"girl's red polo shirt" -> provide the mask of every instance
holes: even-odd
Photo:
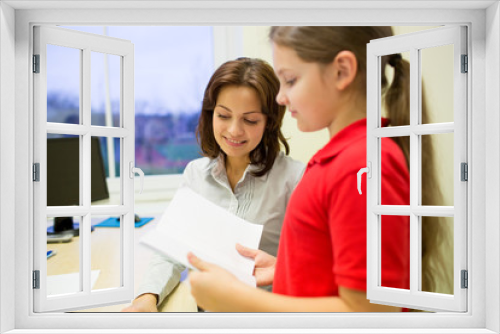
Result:
[[[302,179],[291,196],[287,209],[282,230],[273,285],[273,292],[294,296],[338,296],[338,286],[366,291],[366,219],[367,215],[366,188],[366,173],[362,180],[362,196],[357,192],[357,172],[366,166],[366,118],[348,126],[333,137],[328,144],[315,154],[309,163]],[[409,289],[409,218],[398,216],[384,216],[382,220],[382,286]],[[391,138],[382,138],[382,204],[401,205],[409,205],[409,174],[405,158],[401,150]]]

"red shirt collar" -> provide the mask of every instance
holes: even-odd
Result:
[[[308,168],[317,163],[321,163],[325,161],[334,157],[346,148],[347,146],[363,137],[366,138],[366,118],[352,123],[344,128],[340,131],[321,149],[312,157],[308,164]],[[389,124],[389,119],[381,118],[383,128]]]

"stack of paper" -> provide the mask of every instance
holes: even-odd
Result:
[[[256,282],[253,276],[254,261],[240,255],[235,248],[236,243],[255,249],[258,248],[262,232],[262,225],[250,223],[234,215],[199,195],[187,187],[183,187],[177,191],[173,199],[165,211],[156,229],[144,237],[141,242],[147,246],[188,267],[192,268],[187,259],[188,252],[192,252],[201,259],[218,265],[227,270],[244,282],[255,287]]]

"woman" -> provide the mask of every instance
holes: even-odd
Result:
[[[276,255],[284,215],[291,193],[302,176],[304,169],[303,164],[288,157],[289,147],[281,131],[281,126],[285,109],[274,100],[279,90],[279,81],[270,65],[260,59],[240,58],[225,63],[218,68],[210,79],[205,91],[200,118],[196,133],[204,157],[190,162],[184,172],[184,184],[221,207],[250,222],[264,226],[259,248],[267,253]],[[136,298],[131,305],[123,310],[129,312],[156,312],[157,307],[179,282],[181,273],[184,269],[180,264],[171,262],[157,253],[150,264]],[[282,145],[285,152],[280,151]]]

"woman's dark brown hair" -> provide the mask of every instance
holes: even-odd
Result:
[[[271,28],[269,38],[275,44],[293,49],[303,61],[323,65],[331,63],[339,52],[345,50],[350,51],[357,57],[358,69],[352,88],[357,99],[366,101],[366,46],[371,40],[391,36],[393,32],[391,27],[366,27],[302,26],[279,26]],[[452,286],[453,269],[448,264],[443,253],[443,246],[448,242],[445,229],[446,219],[439,217],[422,217],[422,290],[430,292],[453,293]],[[410,63],[399,56],[385,56],[381,58],[381,86],[385,105],[391,126],[410,125]],[[434,161],[433,145],[430,136],[422,136],[422,146],[426,148],[422,152],[422,175],[426,175],[422,182],[422,205],[442,205],[442,195],[438,185]],[[393,138],[405,155],[408,168],[410,144],[408,136]],[[430,123],[430,118],[423,92],[422,95],[422,124]],[[390,86],[385,74],[385,66],[389,64],[394,68],[394,77]]]
[[[262,139],[255,149],[250,152],[250,163],[262,166],[260,169],[252,172],[253,176],[263,176],[271,169],[280,150],[280,142],[288,156],[289,146],[281,131],[282,123],[286,108],[277,104],[276,99],[279,89],[279,81],[270,65],[263,60],[250,58],[238,58],[238,59],[224,63],[214,72],[205,90],[199,122],[196,131],[196,136],[204,156],[215,158],[224,153],[216,142],[213,130],[213,116],[218,96],[222,88],[229,86],[242,86],[254,89],[260,98],[263,113],[266,117],[266,125]]]

